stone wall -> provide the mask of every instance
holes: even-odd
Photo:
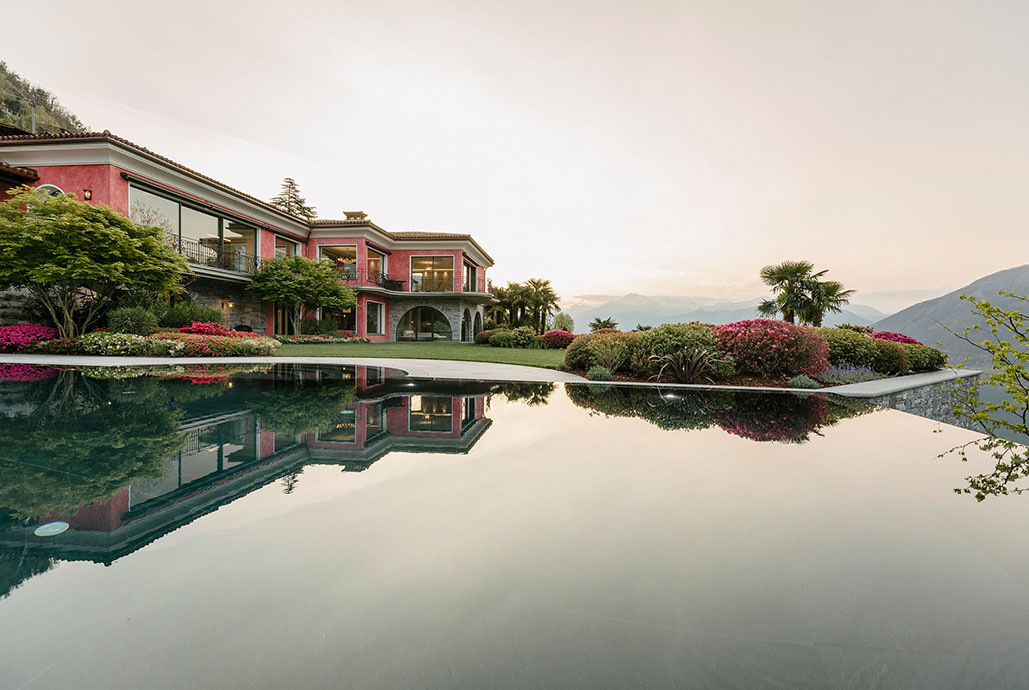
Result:
[[[24,312],[25,304],[29,296],[28,292],[22,289],[12,289],[4,291],[0,291],[0,326],[22,323],[33,320]]]
[[[213,280],[204,278],[196,278],[185,287],[190,300],[198,304],[214,307],[222,310],[225,316],[225,324],[230,328],[243,324],[247,325],[259,332],[264,332],[265,320],[265,310],[264,303],[256,293],[245,289],[247,284]],[[231,307],[227,306],[231,302]]]
[[[929,385],[868,399],[867,401],[883,406],[955,426],[969,428],[967,421],[955,415],[953,410],[957,402],[956,392],[963,386],[963,382],[968,382],[977,377],[970,377],[964,379]]]
[[[469,311],[471,323],[469,331],[473,331],[474,317],[477,311],[484,317],[482,305],[459,299],[449,298],[427,298],[423,297],[409,298],[403,298],[389,297],[389,329],[387,333],[390,341],[394,341],[396,337],[396,331],[401,319],[410,309],[423,306],[437,309],[446,317],[450,324],[454,341],[461,341],[461,321],[465,308]]]

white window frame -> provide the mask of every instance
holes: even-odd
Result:
[[[385,303],[368,299],[365,304],[365,319],[366,335],[385,335],[387,326],[385,322]],[[378,305],[380,309],[379,318],[380,332],[371,333],[367,331],[368,321],[368,316],[367,311],[370,305]]]

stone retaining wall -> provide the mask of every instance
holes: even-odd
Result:
[[[954,414],[953,410],[957,402],[957,391],[976,376],[963,379],[929,385],[871,398],[867,401],[883,406],[959,427],[970,428],[967,421]]]

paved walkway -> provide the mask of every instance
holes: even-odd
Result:
[[[586,382],[584,378],[568,372],[520,365],[465,361],[418,359],[342,357],[257,357],[175,358],[9,354],[0,354],[0,362],[66,366],[136,366],[159,365],[212,364],[285,364],[289,363],[386,367],[400,370],[415,378],[456,379],[496,381],[536,382]]]

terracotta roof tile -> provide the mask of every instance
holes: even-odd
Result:
[[[39,179],[38,173],[35,169],[15,166],[0,161],[0,175],[6,174],[7,177],[11,177],[21,179],[28,181],[35,181]]]

